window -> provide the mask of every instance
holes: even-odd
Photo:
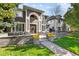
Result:
[[[42,31],[45,31],[45,25],[42,25]]]
[[[49,32],[52,32],[52,30],[53,29],[49,28]]]
[[[24,31],[24,24],[22,24],[22,31]]]
[[[14,26],[16,26],[12,29],[14,29],[14,32],[23,32],[24,30],[24,23],[22,22],[16,22]]]
[[[45,17],[43,17],[42,22],[42,24],[45,24]]]
[[[52,31],[55,31],[55,29],[56,28],[52,27]]]
[[[58,31],[61,31],[61,27],[58,27]]]
[[[23,15],[22,11],[17,11],[16,17],[23,17]]]
[[[60,23],[61,22],[59,18],[58,23]]]

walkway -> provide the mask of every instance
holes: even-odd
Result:
[[[48,41],[42,41],[41,44],[45,46],[49,49],[56,54],[60,56],[78,56],[70,52],[69,51],[64,49],[53,43]]]
[[[69,35],[65,32],[57,32],[53,34],[57,34],[56,35],[57,38],[61,38],[67,35]]]

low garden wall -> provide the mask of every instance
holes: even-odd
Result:
[[[1,35],[0,38],[0,47],[2,47],[12,45],[18,45],[28,43],[28,41],[31,41],[31,36],[27,35],[29,36],[9,36],[6,34],[0,34]]]
[[[41,34],[37,33],[37,34],[30,35],[24,36],[26,35],[16,36],[18,35],[8,36],[8,34],[0,34],[1,35],[0,38],[0,47],[12,45],[20,45],[31,42],[35,44],[40,44],[40,42],[47,40],[51,40],[49,41],[53,40],[55,35],[51,33],[45,34]]]
[[[11,45],[12,45],[16,42],[13,42],[17,39],[12,38],[14,39],[10,38],[0,38],[0,47]]]

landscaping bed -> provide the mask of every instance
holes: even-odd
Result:
[[[15,45],[11,46],[5,47],[0,48],[0,56],[51,56],[55,54],[53,53],[46,48],[44,47],[39,46],[35,44],[27,44],[19,47],[13,46]]]
[[[61,47],[66,49],[78,55],[79,55],[79,42],[75,41],[78,39],[74,39],[76,38],[69,36],[65,36],[67,37],[55,39],[53,42],[58,45],[61,46]]]

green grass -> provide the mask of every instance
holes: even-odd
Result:
[[[77,39],[79,39],[79,32],[72,32],[72,34],[71,32],[69,36],[71,36]]]
[[[12,46],[0,48],[0,56],[51,56],[55,54],[53,53],[46,48],[44,47],[41,48],[40,46],[33,44],[28,44],[20,47]]]
[[[74,37],[66,36],[66,37],[54,40],[53,42],[62,47],[78,55],[79,55],[79,42],[76,41]]]

